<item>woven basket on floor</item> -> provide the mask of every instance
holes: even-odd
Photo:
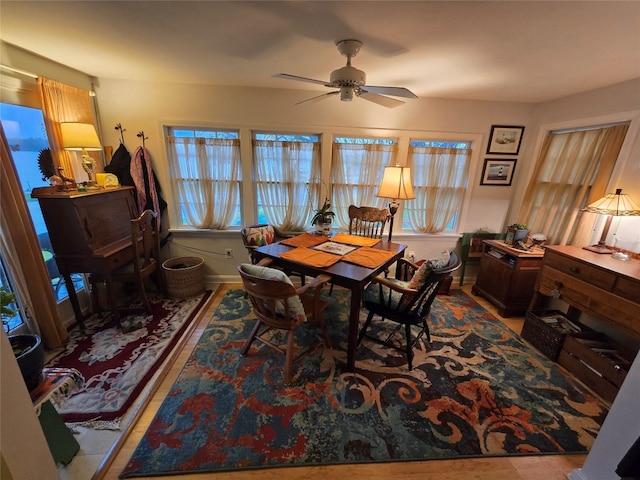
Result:
[[[169,297],[174,298],[187,298],[201,293],[205,290],[204,277],[204,259],[199,257],[176,257],[165,261],[162,265]]]

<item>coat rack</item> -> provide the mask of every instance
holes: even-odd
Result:
[[[149,138],[144,135],[144,131],[140,131],[137,135],[138,138],[139,136],[142,140],[142,144],[143,150],[145,147],[145,140]]]
[[[124,144],[124,132],[127,130],[123,128],[120,123],[118,123],[115,125],[115,129],[119,131],[120,131],[120,135],[121,139],[120,140],[121,144]]]

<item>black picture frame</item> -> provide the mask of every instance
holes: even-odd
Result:
[[[517,155],[519,152],[525,127],[523,126],[512,126],[492,125],[486,154],[497,155]]]
[[[489,158],[485,158],[480,185],[507,186],[511,186],[516,165],[517,159]]]

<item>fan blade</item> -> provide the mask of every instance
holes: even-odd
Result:
[[[341,92],[339,91],[334,91],[328,93],[322,94],[318,96],[307,99],[297,103],[294,105],[299,105],[305,103],[318,101],[332,95],[338,94]]]
[[[284,73],[273,74],[273,77],[291,80],[301,81],[311,83],[317,84],[329,87],[331,87],[331,84],[329,82],[302,77]]]
[[[418,98],[414,93],[407,89],[403,87],[372,86],[368,85],[365,85],[360,88],[369,92],[374,93],[386,95],[397,96],[407,98]]]
[[[398,106],[404,104],[405,102],[389,97],[375,93],[371,93],[366,91],[362,91],[358,96],[378,104],[389,108],[393,108]]]

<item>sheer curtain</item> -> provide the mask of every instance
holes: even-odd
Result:
[[[312,207],[310,202],[311,194],[315,193],[316,185],[312,183],[312,179],[320,176],[320,142],[304,142],[269,140],[253,140],[253,147],[254,152],[253,165],[254,178],[258,202],[262,209],[268,223],[272,224],[285,231],[302,231],[306,228]]]
[[[31,331],[40,335],[46,349],[52,349],[61,346],[67,337],[67,331],[58,315],[56,303],[48,274],[26,202],[13,162],[4,132],[0,124],[1,141],[0,150],[1,157],[0,178],[1,211],[0,248],[11,272],[15,288],[27,311],[27,321],[35,321],[29,327]]]
[[[238,139],[203,138],[199,137],[176,137],[169,135],[167,139],[169,146],[171,181],[178,196],[181,214],[186,215],[191,225],[201,228],[227,229],[230,225],[239,200],[241,171],[240,158],[240,144]]]
[[[90,92],[46,78],[38,77],[38,82],[41,92],[42,108],[51,152],[54,164],[63,168],[65,176],[74,178],[74,170],[69,153],[63,149],[60,126],[60,122],[78,122],[94,124],[92,107],[90,97]],[[95,153],[89,152],[89,154],[98,155]]]
[[[581,209],[605,195],[610,178],[629,125],[614,126],[567,132],[549,132],[545,140],[531,180],[527,189],[517,222],[526,223],[532,232],[543,232],[548,238],[547,243],[563,245],[567,244],[582,245],[588,243],[589,232],[594,220],[593,214],[585,214]]]
[[[470,162],[472,149],[429,147],[410,145],[408,163],[412,170],[415,199],[407,202],[405,206],[411,227],[416,231],[424,233],[435,233],[444,231],[460,208],[468,185]]]
[[[384,173],[384,166],[395,165],[397,154],[397,144],[347,143],[334,142],[333,149],[331,172],[331,177],[333,205],[339,228],[347,229],[349,224],[348,209],[349,205],[368,206],[379,208],[386,208],[388,199],[380,198],[376,195]]]

